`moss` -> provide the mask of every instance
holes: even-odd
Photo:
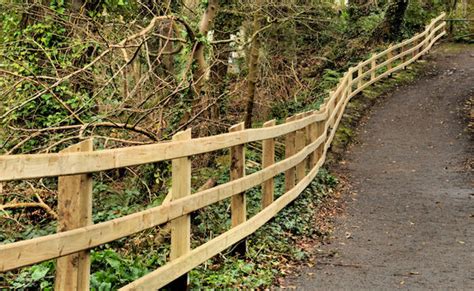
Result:
[[[450,42],[448,43],[444,43],[439,49],[440,52],[443,53],[459,53],[465,51],[468,47],[472,47],[472,44],[467,44]]]

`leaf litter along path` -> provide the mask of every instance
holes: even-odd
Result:
[[[345,213],[335,218],[333,237],[319,247],[312,267],[301,267],[299,277],[288,278],[284,285],[306,290],[339,290],[436,289],[474,290],[474,197],[472,169],[473,155],[472,133],[469,133],[466,119],[474,113],[462,110],[468,100],[474,98],[474,46],[445,44],[439,47],[427,57],[427,73],[411,84],[397,89],[378,101],[359,128],[355,143],[344,155],[345,160],[336,167],[336,173],[348,178],[351,187],[344,195]]]

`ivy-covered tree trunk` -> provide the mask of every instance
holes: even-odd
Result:
[[[236,50],[236,48],[231,46],[228,42],[224,43],[217,43],[213,45],[214,57],[215,60],[213,65],[210,69],[210,79],[213,80],[212,93],[211,95],[215,97],[224,95],[229,85],[228,71],[229,67],[229,58],[232,52]],[[238,3],[234,0],[220,0],[219,6],[220,4],[219,12],[215,20],[215,25],[218,29],[214,29],[214,38],[217,40],[224,40],[231,39],[233,35],[236,36],[243,23],[244,16],[237,13],[238,9]],[[216,121],[219,117],[221,105],[220,102],[214,102],[210,111],[210,118]]]
[[[197,66],[193,77],[195,90],[198,96],[198,100],[194,100],[198,103],[201,103],[203,108],[207,107],[209,104],[209,65],[205,55],[205,44],[200,40],[196,45],[194,53],[194,58],[196,62]],[[207,39],[207,35],[211,28],[219,6],[219,1],[215,0],[209,0],[207,4],[206,10],[201,19],[199,26],[199,32],[202,38]],[[206,118],[208,115],[207,109],[204,115]]]
[[[253,33],[254,33],[250,48],[250,54],[248,60],[248,72],[247,81],[246,106],[245,127],[250,129],[252,122],[253,114],[253,110],[255,101],[256,85],[258,77],[258,68],[260,44],[259,37],[258,33],[261,27],[261,16],[259,11],[254,14],[253,27]],[[256,4],[260,7],[262,3],[262,0],[258,0]]]
[[[196,61],[197,67],[194,73],[194,79],[196,90],[200,95],[204,83],[208,80],[208,75],[207,77],[209,67],[205,55],[205,44],[201,41],[197,43],[194,54],[194,58]],[[201,19],[199,26],[199,32],[202,38],[207,38],[208,33],[211,28],[219,6],[219,2],[216,0],[209,0],[207,6],[206,10]]]
[[[387,8],[385,13],[385,17],[383,21],[375,31],[374,34],[374,41],[393,41],[397,39],[401,36],[401,30],[406,10],[408,6],[409,0],[391,0]]]

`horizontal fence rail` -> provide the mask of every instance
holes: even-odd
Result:
[[[145,276],[125,286],[120,290],[148,290],[162,287],[180,278],[187,280],[186,274],[195,267],[247,237],[267,222],[301,193],[315,177],[323,163],[347,104],[351,98],[375,82],[406,67],[428,52],[431,48],[446,32],[445,13],[431,21],[424,31],[407,40],[391,46],[349,69],[340,80],[338,86],[330,93],[319,110],[301,113],[287,119],[285,123],[277,125],[274,120],[266,122],[262,128],[245,129],[241,123],[231,128],[229,133],[201,138],[191,138],[190,130],[177,133],[170,142],[98,151],[93,151],[91,142],[87,141],[74,145],[60,153],[44,154],[0,156],[0,182],[45,177],[59,177],[58,184],[59,194],[58,201],[59,217],[57,233],[27,240],[0,245],[0,273],[52,259],[57,259],[57,273],[55,286],[56,290],[88,290],[90,265],[89,250],[95,247],[165,223],[171,223],[171,261]],[[162,205],[104,222],[92,224],[91,217],[92,173],[124,167],[157,162],[172,160],[172,184],[171,199]],[[200,154],[229,148],[231,156],[231,181],[190,195],[191,168],[190,157]],[[190,246],[190,214],[198,210],[231,197],[232,229],[193,249]],[[245,176],[245,158],[243,154],[245,144],[262,140],[262,170]],[[262,210],[247,220],[245,201],[245,191],[262,184]],[[285,173],[285,193],[274,201],[274,176]],[[275,138],[285,137],[285,159],[275,162]],[[74,204],[74,209],[60,206]]]

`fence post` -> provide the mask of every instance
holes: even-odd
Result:
[[[80,174],[82,175],[62,176],[58,177],[58,232],[70,230],[92,224],[92,174]],[[58,258],[56,267],[55,290],[89,290],[90,262],[89,251],[87,250],[73,254]],[[60,152],[64,153],[81,152],[93,151],[93,141],[89,139],[69,147]]]
[[[406,55],[404,54],[405,52],[405,46],[403,43],[400,50],[400,54],[402,55],[401,58],[400,57],[402,63],[404,63],[406,59]],[[402,68],[404,71],[406,68],[406,67],[404,64]]]
[[[430,25],[426,25],[425,28],[426,33],[427,33],[423,41],[424,43],[423,47],[422,45],[422,50],[424,50],[429,47],[430,41],[431,27]],[[427,54],[428,51],[425,51],[422,56],[426,54]]]
[[[390,70],[392,69],[392,59],[393,55],[392,50],[392,44],[390,44],[388,49],[387,56],[388,63],[387,65],[387,69]]]
[[[358,79],[359,79],[357,87],[360,88],[363,86],[363,76],[362,78],[363,72],[363,66],[361,61],[358,65]]]
[[[443,29],[444,30],[439,32],[442,33],[444,31],[449,36],[450,33],[452,33],[452,31],[449,31],[449,28],[447,24],[446,17],[446,15],[443,11],[444,15],[442,19],[441,19],[443,24],[444,22],[445,24]],[[452,21],[449,22],[452,23]],[[447,30],[448,28],[448,32]],[[434,28],[434,25],[433,26]]]
[[[296,134],[295,132],[291,132],[286,135],[285,140],[285,158],[289,158],[295,154],[295,144]],[[292,189],[295,185],[295,169],[296,168],[292,167],[285,172],[285,192],[286,192]],[[286,119],[286,122],[290,122],[295,120],[297,116],[291,116]]]
[[[412,52],[412,59],[415,58],[415,57],[417,53],[417,49],[414,49]],[[415,48],[417,45],[418,40],[417,42],[417,40],[413,40],[413,47],[411,48]]]
[[[353,90],[353,76],[354,68],[352,67],[350,67],[348,71],[348,79],[347,83],[348,87],[347,90],[347,94],[344,99],[343,102],[345,102],[347,98],[350,98]]]
[[[312,123],[305,127],[305,138],[306,136],[305,146],[306,146],[312,143],[312,132],[313,126],[312,128],[313,123]],[[310,170],[312,167],[312,162],[311,164],[312,158],[312,154],[309,154],[305,160],[305,165],[306,169]],[[304,113],[304,117],[308,117],[314,114],[314,111],[312,110]]]
[[[230,174],[230,179],[235,180],[241,178],[245,176],[245,158],[244,145],[238,145],[231,147],[230,152],[231,157]],[[231,196],[231,216],[232,228],[246,221],[246,199],[245,192]],[[240,256],[244,256],[246,252],[246,240],[244,239],[234,246],[232,253]],[[231,132],[235,132],[244,130],[244,122],[232,126],[229,130]]]
[[[271,138],[262,141],[262,167],[267,168],[275,163],[275,138]],[[269,206],[273,202],[274,198],[274,178],[271,178],[263,183],[262,188],[262,208]],[[276,125],[276,120],[271,120],[264,123],[262,127],[271,127]]]
[[[172,261],[190,252],[191,222],[191,218],[189,214],[176,218],[170,222],[171,230],[171,243],[170,260]],[[191,195],[191,161],[189,157],[185,157],[172,160],[172,182],[171,201]],[[186,273],[168,284],[167,287],[172,290],[186,290],[188,286],[188,274]],[[174,135],[172,139],[174,141],[183,141],[191,139],[191,129],[179,132]]]
[[[327,119],[316,122],[316,139],[325,134],[325,125],[327,121]],[[326,138],[325,141],[321,143],[315,151],[314,153],[315,157],[315,166],[319,160],[322,156],[324,152],[325,142],[326,144]]]
[[[434,24],[435,24],[434,22],[432,23],[433,25],[430,24],[429,32],[428,37],[429,35],[428,39],[428,43],[427,46],[429,47],[434,37],[434,35],[432,35],[432,31],[435,26]]]
[[[317,124],[318,123],[314,122],[309,125],[309,139],[308,144],[312,144],[317,138],[318,137],[317,128]],[[308,166],[309,170],[313,169],[317,162],[316,150],[309,155]],[[314,114],[314,111],[311,113]]]
[[[334,97],[334,102],[331,102],[329,103],[338,90],[336,88],[336,91],[330,91],[328,101],[324,101],[327,103],[328,113],[328,121],[335,109],[337,99],[338,98]],[[344,88],[337,94],[344,94]],[[333,123],[331,119],[330,121],[329,124],[332,128],[333,127]],[[338,87],[339,89],[339,86],[344,86],[342,81]]]
[[[374,80],[376,77],[376,54],[372,54],[371,59],[371,80]]]
[[[295,146],[296,147],[295,154],[300,152],[305,146],[306,142],[306,130],[307,129],[303,128],[296,131],[296,135]],[[306,169],[305,168],[306,164],[306,160],[303,160],[303,161],[296,165],[296,183],[300,182],[300,181],[304,178]],[[301,119],[306,115],[303,113],[299,114],[297,114],[296,119]]]

